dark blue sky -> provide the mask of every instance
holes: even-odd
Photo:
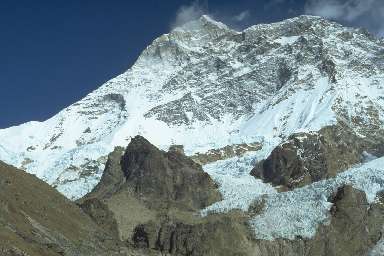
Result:
[[[52,0],[16,1],[0,0],[0,7],[0,114],[0,129],[32,120],[45,120],[67,106],[83,97],[106,81],[128,69],[134,62],[142,50],[156,37],[169,31],[181,6],[189,6],[193,1],[182,0],[100,1],[96,0],[58,1]],[[237,26],[244,26],[255,23],[276,21],[303,13],[305,1],[287,0],[246,0],[240,1],[210,0],[200,2],[199,6],[213,14],[217,19],[232,23]],[[245,19],[237,23],[233,17],[243,12],[247,14]]]

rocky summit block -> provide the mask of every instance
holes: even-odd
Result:
[[[176,206],[185,210],[196,210],[201,209],[221,199],[221,197],[216,185],[207,173],[204,172],[201,166],[182,153],[174,150],[167,152],[161,151],[140,135],[133,138],[123,154],[121,148],[117,148],[109,157],[106,168],[100,183],[96,187],[87,197],[93,197],[96,195],[101,198],[105,199],[120,191],[126,191],[153,208],[163,208],[172,205]]]
[[[127,181],[127,185],[134,189],[135,194],[148,201],[152,202],[166,201],[181,204],[190,209],[201,209],[221,199],[221,197],[215,184],[208,174],[203,171],[201,165],[197,164],[188,157],[176,151],[163,152],[151,144],[143,137],[137,135],[128,146],[122,160],[122,167]]]

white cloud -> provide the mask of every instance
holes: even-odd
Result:
[[[193,1],[191,5],[185,6],[181,6],[178,11],[177,11],[175,20],[172,24],[172,28],[180,26],[190,21],[195,20],[202,16],[206,12],[205,8],[201,5],[199,1]]]
[[[366,27],[374,33],[379,34],[384,30],[384,0],[308,0],[305,5],[305,13],[320,16],[338,21],[346,22],[351,25],[356,26]]]
[[[241,22],[245,20],[250,18],[251,14],[249,10],[245,10],[247,11],[244,11],[233,17],[233,21],[234,20],[237,22]]]
[[[342,4],[332,0],[322,0],[318,1],[308,1],[305,7],[305,12],[307,13],[316,15],[328,18],[337,19],[343,16],[343,6]]]
[[[349,0],[345,1],[337,0],[311,0],[306,3],[305,10],[308,13],[312,13],[321,16],[329,18],[338,19],[343,19],[348,21],[352,21],[357,18],[372,10],[373,4],[378,0]]]
[[[174,20],[171,24],[171,29],[181,26],[191,21],[199,19],[202,15],[206,14],[215,19],[224,22],[228,26],[234,28],[232,29],[237,29],[242,27],[247,24],[251,18],[251,14],[250,10],[245,10],[235,15],[229,11],[229,12],[221,10],[216,10],[213,12],[208,12],[208,1],[204,0],[199,0],[201,1],[196,0],[189,5],[184,5],[179,8],[175,16]]]

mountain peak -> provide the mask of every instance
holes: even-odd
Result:
[[[280,139],[288,136],[297,131],[316,131],[341,119],[364,135],[376,134],[384,119],[383,84],[384,67],[381,60],[383,45],[350,29],[315,16],[301,16],[276,23],[256,25],[241,32],[235,31],[205,15],[158,38],[145,50],[132,68],[123,74],[113,79],[86,97],[45,122],[28,124],[0,131],[0,159],[26,170],[54,185],[70,198],[78,198],[88,191],[99,181],[108,153],[116,146],[126,146],[127,141],[138,134],[142,135],[162,150],[172,145],[183,145],[187,155],[237,144],[270,141],[278,145]]]
[[[200,18],[190,21],[175,29],[176,30],[192,31],[201,30],[213,29],[230,30],[228,26],[221,22],[217,21],[210,16],[208,15],[202,15]]]
[[[199,20],[204,23],[207,24],[213,25],[219,28],[226,29],[228,29],[228,26],[223,23],[219,21],[216,21],[215,19],[208,15],[202,15]]]
[[[139,59],[144,61],[145,64],[148,61],[158,60],[162,62],[167,62],[175,63],[178,65],[184,60],[190,58],[184,53],[193,52],[197,52],[201,50],[201,48],[214,41],[226,35],[238,34],[238,32],[234,31],[224,24],[215,20],[207,15],[203,15],[199,18],[188,22],[181,26],[175,28],[168,34],[163,35],[154,40],[152,44],[148,46]]]

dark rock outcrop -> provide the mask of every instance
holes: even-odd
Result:
[[[155,107],[148,111],[144,116],[148,118],[149,117],[155,117],[163,122],[168,123],[175,125],[187,124],[191,124],[196,120],[204,122],[209,122],[209,117],[201,108],[198,102],[193,98],[191,93],[188,93],[179,99],[170,102],[166,104]],[[187,115],[188,112],[193,114],[190,116]]]
[[[158,224],[151,222],[138,226],[134,234],[134,240],[138,242],[135,245],[158,251],[166,255],[182,255],[197,256],[204,255],[208,256],[221,255],[254,255],[252,251],[253,243],[249,238],[250,234],[247,228],[244,224],[245,218],[238,215],[233,214],[231,215],[222,215],[212,216],[202,219],[196,223],[190,223],[179,220],[167,220]]]
[[[370,145],[347,127],[337,125],[323,128],[319,132],[311,133],[300,133],[291,135],[286,141],[275,148],[266,160],[259,162],[251,172],[253,176],[260,178],[275,185],[282,185],[286,187],[291,188],[304,185],[334,176],[338,173],[350,167],[354,164],[359,163],[363,160],[363,154],[364,150],[369,150]]]
[[[185,155],[184,148],[184,146],[182,145],[172,145],[170,146],[168,151],[171,152],[175,151],[183,155]]]
[[[143,137],[138,136],[133,138],[126,150],[121,163],[126,179],[126,185],[134,190],[135,194],[143,200],[156,207],[163,206],[164,202],[180,204],[190,209],[200,209],[207,206],[220,199],[220,195],[216,186],[208,174],[204,172],[201,166],[186,156],[176,151],[170,151],[166,153],[161,151],[151,144]]]
[[[324,74],[328,76],[330,82],[332,83],[336,83],[336,74],[337,74],[336,70],[336,66],[334,62],[331,59],[327,58],[325,59],[323,59],[321,63],[319,68]]]
[[[104,96],[103,99],[105,101],[113,102],[117,104],[120,108],[122,110],[126,109],[125,108],[126,103],[123,95],[114,93],[112,93]]]
[[[283,62],[279,65],[279,69],[277,71],[278,79],[277,88],[275,89],[279,90],[284,86],[285,86],[287,82],[291,79],[292,75],[292,71],[287,64]]]
[[[209,205],[221,198],[216,185],[212,180],[208,174],[203,171],[201,166],[177,150],[172,150],[168,152],[163,152],[150,143],[144,138],[140,136],[136,136],[127,147],[123,156],[121,156],[121,149],[116,149],[109,157],[104,174],[99,184],[87,197],[98,197],[102,199],[108,198],[119,190],[124,190],[128,191],[137,198],[146,203],[148,207],[157,208],[166,208],[172,205],[183,208],[185,210],[193,210],[200,209]]]
[[[104,173],[100,182],[93,191],[77,202],[85,209],[91,208],[95,211],[85,211],[93,217],[99,218],[96,222],[108,229],[113,229],[116,223],[118,237],[129,244],[145,250],[159,250],[154,244],[158,239],[159,229],[164,227],[165,223],[182,223],[191,225],[202,220],[198,215],[197,211],[221,199],[217,187],[208,174],[203,171],[201,166],[185,155],[181,150],[173,148],[166,152],[160,150],[139,135],[131,140],[125,151],[121,148],[117,148],[109,156]],[[117,222],[111,221],[110,216],[114,217]],[[94,204],[101,206],[94,208]]]
[[[92,191],[92,192],[87,195],[83,198],[78,201],[81,202],[89,198],[97,198],[102,199],[111,197],[114,194],[124,185],[126,179],[122,170],[121,163],[121,159],[124,152],[124,148],[120,147],[116,147],[113,152],[109,154],[101,180]]]
[[[321,245],[321,251],[317,246],[312,249],[313,254],[318,250],[325,255],[365,255],[369,250],[381,237],[381,231],[384,219],[384,206],[380,203],[369,205],[366,198],[365,193],[350,186],[343,186],[329,199],[333,204],[331,211],[331,220],[330,225],[322,227],[316,238]]]

